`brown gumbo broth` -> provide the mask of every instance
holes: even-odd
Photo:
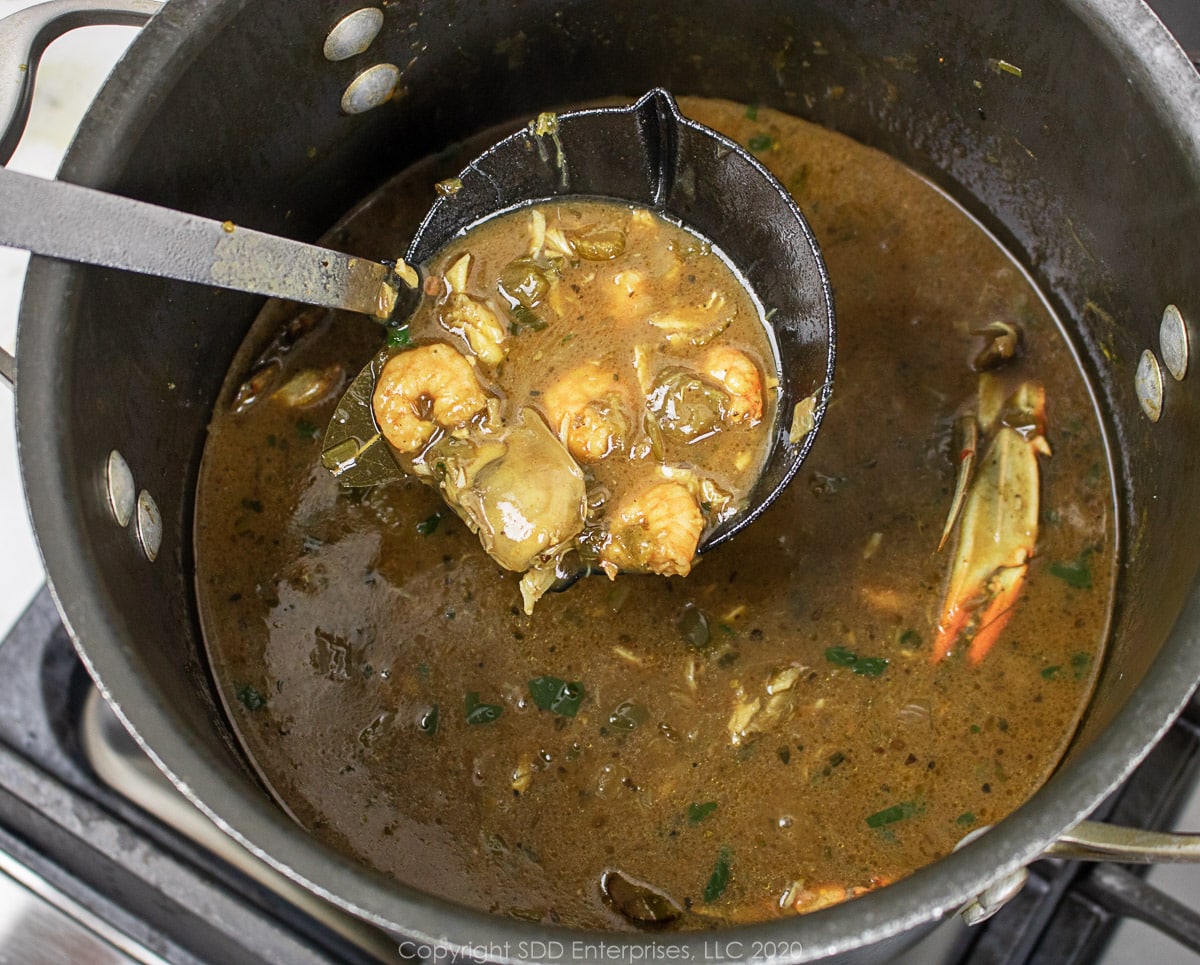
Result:
[[[196,523],[197,595],[215,677],[248,756],[282,805],[307,830],[365,863],[421,888],[498,914],[614,929],[651,925],[693,928],[804,911],[899,878],[944,855],[970,830],[998,821],[1028,798],[1056,767],[1090,698],[1108,623],[1116,536],[1110,479],[1098,418],[1072,352],[1028,278],[980,227],[938,191],[895,162],[836,134],[764,108],[684,98],[682,111],[750,146],[790,189],[809,218],[831,273],[838,314],[838,374],[820,438],[797,479],[760,522],[700,560],[689,577],[592,577],[522,613],[517,574],[501,570],[431,489],[414,480],[348,493],[320,466],[320,433],[345,382],[380,346],[379,326],[361,316],[269,306],[246,340],[215,412],[200,481]],[[965,541],[961,530],[1008,517],[984,506],[1000,438],[1035,476],[1003,481],[1041,499],[1032,529],[1005,533],[1013,558],[963,591],[964,630],[936,646],[950,570]],[[370,257],[402,250],[440,180],[453,173],[492,137],[487,133],[461,153],[407,170],[336,229],[328,242]],[[975,476],[953,537],[938,551],[964,450],[963,422],[980,422]],[[1016,445],[1036,438],[1027,410],[1007,404],[985,418],[978,367],[991,394],[1012,400],[1044,386],[1045,452]],[[987,655],[972,652],[1001,583],[1015,590]]]

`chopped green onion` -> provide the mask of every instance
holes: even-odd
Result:
[[[584,695],[584,686],[580,681],[568,682],[554,676],[545,675],[527,681],[529,692],[538,709],[549,711],[562,716],[576,717]]]
[[[731,856],[728,848],[722,848],[704,890],[704,899],[705,903],[711,903],[719,899],[726,889],[729,882],[731,870]]]
[[[882,828],[886,826],[912,817],[920,813],[924,809],[915,802],[901,802],[867,816],[866,821],[869,828]]]
[[[825,649],[825,656],[828,662],[840,666],[853,666],[857,659],[857,655],[853,652],[844,647],[836,646]]]
[[[845,647],[835,646],[826,649],[825,654],[827,660],[836,665],[850,668],[857,675],[873,677],[882,675],[889,664],[888,658],[876,657],[861,657]]]
[[[466,695],[465,704],[466,719],[468,724],[475,725],[489,724],[497,720],[502,715],[503,709],[501,705],[481,703],[478,692],[470,692]]]
[[[852,666],[852,670],[856,674],[864,676],[879,676],[883,674],[888,665],[888,659],[879,657],[857,658]]]

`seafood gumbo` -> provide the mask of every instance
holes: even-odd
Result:
[[[412,477],[368,490],[345,490],[321,464],[322,430],[344,385],[379,349],[379,325],[361,316],[269,304],[246,339],[215,412],[199,484],[195,533],[198,600],[214,677],[247,757],[283,808],[316,837],[400,881],[498,915],[609,929],[694,928],[807,912],[889,883],[947,854],[965,834],[1003,819],[1053,773],[1087,706],[1106,640],[1115,563],[1115,510],[1103,429],[1074,353],[1030,280],[992,237],[942,193],[894,161],[837,134],[760,106],[681,98],[683,112],[748,146],[793,193],[813,228],[833,282],[839,325],[838,381],[818,440],[796,480],[758,522],[699,560],[687,577],[629,574],[584,580],[524,613],[519,574],[498,566],[434,490]],[[408,169],[347,217],[325,241],[364,256],[386,258],[405,247],[435,189],[498,134],[489,130],[454,154]]]
[[[524,574],[520,584],[526,612],[559,577],[567,554],[613,577],[620,571],[687,576],[703,535],[742,509],[770,448],[776,366],[763,311],[717,249],[645,208],[592,200],[537,204],[499,215],[469,229],[424,268],[424,297],[406,327],[392,327],[389,342],[398,343],[380,367],[372,398],[375,420],[404,470],[436,487],[500,566]]]

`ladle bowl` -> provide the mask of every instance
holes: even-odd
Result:
[[[788,191],[748,152],[728,138],[684,116],[667,90],[653,89],[631,106],[598,108],[544,115],[489,149],[462,171],[453,189],[435,202],[415,235],[405,259],[412,267],[426,264],[452,240],[484,220],[515,208],[564,197],[602,198],[642,205],[698,234],[725,254],[764,308],[778,379],[770,452],[743,508],[707,534],[698,551],[712,550],[758,518],[792,480],[812,446],[830,396],[835,360],[835,322],[830,281],[812,231]],[[355,379],[334,412],[325,436],[325,464],[348,486],[370,485],[400,473],[380,435],[371,412],[371,392],[387,352],[382,351]],[[793,431],[793,412],[808,398],[814,403],[801,431]],[[413,307],[402,303],[396,309],[393,325]],[[420,298],[420,285],[408,298]]]

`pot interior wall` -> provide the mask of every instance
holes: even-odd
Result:
[[[355,4],[292,0],[287,4],[173,0],[136,43],[116,82],[124,92],[104,95],[85,125],[63,175],[139,198],[310,240],[394,171],[483,127],[559,104],[613,94],[636,96],[652,86],[771,105],[827,125],[895,155],[939,184],[991,228],[1027,267],[1069,327],[1113,432],[1125,549],[1111,652],[1081,748],[1111,720],[1145,676],[1193,586],[1200,560],[1200,532],[1197,463],[1200,441],[1197,377],[1169,384],[1163,420],[1154,426],[1138,410],[1132,375],[1142,349],[1156,347],[1159,318],[1169,302],[1200,318],[1200,276],[1183,245],[1200,234],[1196,99],[1184,116],[1146,90],[1156,62],[1170,56],[1164,34],[1131,35],[1100,24],[1100,12],[1130,5],[1084,0],[1017,12],[1007,3],[746,0],[734,16],[723,2],[390,3],[383,33],[367,54],[333,65],[320,55],[325,32]],[[101,605],[125,646],[119,655],[90,652],[101,677],[115,660],[128,661],[157,696],[153,708],[125,708],[128,714],[165,713],[242,794],[252,786],[214,709],[192,597],[191,516],[195,481],[210,408],[232,356],[259,304],[254,298],[97,270],[71,269],[38,261],[32,271],[22,335],[22,372],[49,371],[61,406],[51,438],[32,438],[23,425],[23,448],[46,446],[62,472],[36,497],[68,505],[92,585],[57,589]],[[103,498],[102,468],[111,448],[119,449],[162,509],[165,533],[161,557],[150,565],[112,522]],[[403,93],[387,105],[355,118],[339,113],[340,93],[358,71],[379,60],[403,67]],[[39,526],[44,541],[68,537]]]

